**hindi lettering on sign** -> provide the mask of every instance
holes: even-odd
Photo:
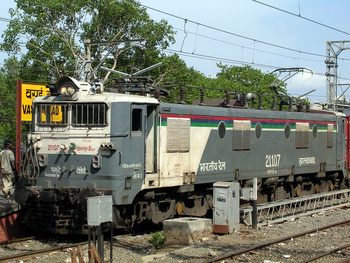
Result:
[[[50,91],[46,86],[45,84],[29,84],[23,83],[21,89],[22,110],[21,115],[21,120],[24,121],[31,121],[32,119],[32,112],[31,110],[32,106],[32,102],[35,97],[50,95]]]
[[[40,90],[34,89],[27,89],[26,92],[26,96],[29,100],[30,99],[41,96],[43,95],[43,91],[41,87]]]

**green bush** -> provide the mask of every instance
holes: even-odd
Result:
[[[157,232],[151,233],[151,239],[147,241],[156,249],[160,249],[163,248],[165,243],[167,239],[163,231],[159,231]]]

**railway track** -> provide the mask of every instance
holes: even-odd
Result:
[[[297,234],[278,239],[238,251],[222,255],[208,260],[202,263],[213,262],[235,262],[239,259],[242,262],[254,262],[251,256],[248,261],[244,261],[244,259],[238,258],[244,255],[250,255],[259,254],[258,250],[264,250],[269,252],[267,253],[273,253],[274,249],[269,249],[274,245],[278,246],[278,244],[285,243],[290,241],[295,242],[299,238],[307,236],[311,236],[316,233],[319,233],[325,230],[344,225],[350,225],[350,220],[344,221],[317,228]],[[87,242],[79,242],[81,243],[70,244],[37,251],[32,251],[15,255],[11,255],[0,258],[0,263],[4,262],[25,261],[31,260],[51,254],[65,252],[68,258],[69,256],[69,251],[80,246],[87,246]],[[125,240],[123,239],[129,235],[125,235],[121,236],[118,236],[113,246],[115,247],[123,247],[129,250],[141,250],[144,245],[139,239],[139,242]],[[350,244],[346,244],[328,251],[324,253],[320,253],[316,256],[310,257],[303,261],[295,261],[298,262],[313,262],[318,259],[327,257],[338,251],[346,249],[350,246]],[[18,240],[12,244],[18,242],[24,242],[27,240]],[[322,262],[338,262],[333,260],[332,260]],[[256,260],[255,262],[259,262],[262,260]],[[348,261],[340,261],[344,263]]]
[[[344,250],[350,247],[350,242],[349,244],[342,246],[338,247],[327,252],[326,252],[314,257],[300,263],[307,263],[316,261],[316,260],[324,258],[334,253],[338,252],[342,250]],[[338,263],[343,262],[350,262],[350,257],[346,259],[338,262]]]
[[[321,227],[293,235],[254,246],[242,250],[229,253],[213,258],[201,263],[209,263],[220,262],[226,260],[232,260],[237,258],[248,253],[253,253],[259,250],[265,249],[265,250],[272,246],[276,244],[281,244],[284,242],[286,242],[309,235],[328,229],[341,226],[350,224],[350,220],[347,220]],[[316,260],[327,256],[338,251],[346,249],[350,247],[350,243],[338,247],[310,258],[302,262],[312,262]],[[285,255],[287,259],[291,255],[289,255]],[[270,252],[271,253],[272,249]],[[350,258],[349,261],[350,263]]]
[[[241,255],[250,255],[256,253],[259,251],[269,250],[274,245],[278,246],[279,243],[287,242],[307,235],[311,236],[316,233],[316,234],[324,230],[343,225],[347,225],[350,224],[350,220],[348,220],[322,227],[313,229],[302,233],[285,237],[259,245],[240,250],[240,251],[229,253],[210,259],[204,262],[219,262],[225,260],[235,259]],[[87,242],[78,242],[73,244],[61,245],[36,251],[30,251],[14,255],[8,255],[4,257],[0,257],[0,263],[2,262],[25,261],[51,254],[65,252],[65,254],[69,256],[69,251],[80,246],[87,246]],[[139,251],[140,254],[147,246],[144,241],[136,242],[123,238],[130,235],[120,235],[115,237],[114,243],[113,245],[115,249],[118,247],[130,250]],[[341,244],[343,245],[332,249],[324,253],[320,253],[317,255],[313,255],[314,257],[309,256],[306,262],[313,262],[319,258],[330,257],[331,254],[341,250],[346,250],[350,245],[350,244]],[[5,247],[14,245],[17,243],[25,242],[37,238],[35,237],[28,237],[21,239],[12,241],[8,241],[0,243],[0,247]],[[325,261],[328,262],[335,262],[333,261]],[[348,205],[344,204],[342,205],[346,206]],[[278,251],[278,248],[274,249]],[[301,260],[296,262],[302,262]],[[272,250],[268,252],[271,253]]]
[[[15,262],[33,259],[34,258],[52,253],[64,251],[68,249],[72,249],[81,246],[85,245],[89,242],[79,242],[81,243],[72,244],[45,249],[34,251],[27,252],[19,254],[6,256],[4,257],[0,257],[0,263],[10,262],[15,261]]]
[[[0,247],[8,246],[11,245],[18,243],[20,243],[32,240],[36,238],[35,236],[28,236],[30,237],[18,238],[20,239],[11,240],[0,242]]]
[[[27,261],[48,255],[56,253],[67,252],[67,257],[69,257],[69,253],[70,251],[78,248],[79,246],[84,247],[88,247],[88,241],[84,242],[70,243],[66,245],[59,245],[48,248],[32,251],[25,252],[17,254],[8,255],[0,258],[0,263]],[[114,237],[113,247],[119,247],[136,249],[140,249],[142,241],[128,241],[126,238],[132,236],[129,234],[122,234]],[[36,236],[30,236],[32,237],[27,237],[9,241],[0,242],[0,247],[10,247],[14,249],[13,247],[19,244],[35,240],[40,240],[40,238]],[[143,231],[137,234],[141,235],[151,232],[150,231]],[[104,244],[105,248],[109,250],[109,242],[108,245]],[[156,231],[161,229],[153,229]],[[57,242],[61,242],[59,239]],[[47,241],[41,241],[45,243]],[[93,242],[91,240],[91,245]],[[31,247],[27,249],[32,249]]]

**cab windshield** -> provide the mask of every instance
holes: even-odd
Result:
[[[38,124],[42,125],[59,126],[63,126],[67,125],[67,115],[68,105],[66,104],[54,104],[56,105],[48,104],[39,104],[36,106],[37,122]]]
[[[73,126],[78,127],[85,126],[92,127],[107,126],[107,105],[103,103],[98,103],[92,104],[87,104],[36,104],[37,123],[38,125],[57,126],[65,126],[69,124]]]

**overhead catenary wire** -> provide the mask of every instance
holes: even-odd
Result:
[[[199,26],[202,26],[211,29],[215,30],[232,35],[246,39],[254,42],[254,47],[256,42],[275,47],[291,51],[298,52],[298,60],[302,59],[301,57],[300,59],[300,54],[305,54],[314,56],[318,56],[323,58],[326,56],[325,55],[309,52],[304,51],[286,47],[284,46],[277,45],[269,42],[263,41],[248,37],[238,34],[224,30],[200,23],[181,17],[152,7],[146,6],[142,4],[139,3],[139,5],[154,11],[159,12],[178,19],[184,20],[185,26],[188,21],[197,25],[197,31]],[[277,54],[269,51],[258,50],[254,48],[254,52],[256,50],[260,52],[264,52],[272,54]],[[0,21],[5,21],[10,23],[11,19],[3,18],[0,17]],[[184,31],[186,35],[184,39],[182,40],[185,40],[188,32],[185,28],[183,31]],[[258,1],[254,0],[253,1],[258,3],[265,4]],[[247,49],[251,49],[253,48],[242,46]],[[226,42],[227,44],[230,42]],[[283,56],[285,55],[281,55],[279,56]],[[293,57],[293,59],[297,59],[295,58]],[[289,56],[284,56],[287,57]],[[348,59],[343,59],[346,60]]]
[[[255,63],[250,62],[246,61],[236,60],[228,58],[224,58],[215,56],[213,56],[202,54],[194,53],[196,54],[190,53],[192,52],[179,51],[171,49],[165,49],[164,51],[169,53],[176,54],[184,56],[198,58],[213,61],[230,63],[234,64],[249,65],[253,65],[257,67],[275,69],[275,68],[279,68],[281,67],[271,65]]]
[[[269,54],[286,58],[295,59],[293,60],[301,61],[299,60],[308,61],[322,63],[324,63],[324,59],[326,59],[327,55],[321,55],[319,56],[323,56],[322,59],[314,59],[302,57],[300,57],[300,52],[298,53],[298,57],[287,55],[286,55],[279,53],[265,50],[256,48],[254,50],[262,53]],[[196,33],[186,30],[186,34],[190,34],[195,36],[195,38],[199,37],[214,41],[225,44],[241,48],[242,49],[253,50],[253,48],[252,47],[236,44],[235,43],[212,37],[201,34]],[[350,61],[350,59],[344,58],[338,58],[338,60],[343,61]],[[175,30],[179,31],[184,32],[183,29],[178,28],[174,27]]]
[[[253,49],[255,53],[256,49],[255,44],[260,43],[290,51],[297,52],[299,57],[290,57],[294,60],[299,64],[299,60],[308,60],[301,57],[301,54],[306,55],[316,56],[322,58],[320,59],[325,59],[327,55],[304,51],[286,47],[267,42],[248,37],[217,28],[193,21],[189,19],[185,18],[154,8],[140,4],[142,6],[151,10],[162,13],[166,15],[170,16],[186,21],[186,23],[194,23],[197,27],[201,26],[231,35],[239,37],[250,40],[254,42],[254,50],[253,48],[241,46],[242,48],[242,62],[240,63],[236,61],[232,62],[232,61],[227,63],[240,64],[245,64],[254,65],[254,67],[266,68],[270,68],[270,65],[256,64],[254,62],[254,57],[252,63],[243,63],[243,54],[244,48],[249,49]],[[205,59],[202,55],[199,59],[217,60],[208,55]],[[349,59],[343,58],[338,59],[344,61],[349,61]],[[324,63],[324,60],[316,60],[320,63]],[[261,51],[261,49],[258,51],[269,53],[268,51]],[[190,56],[189,54],[185,54],[185,56]],[[228,60],[219,60],[223,62]],[[236,45],[235,44],[228,42],[232,45]],[[323,76],[325,74],[317,74]],[[199,36],[197,33],[195,37]],[[183,51],[181,48],[181,53],[183,53]],[[187,29],[187,35],[189,32]],[[184,56],[184,54],[178,54]],[[310,58],[309,61],[313,61]],[[274,52],[269,52],[276,54]]]
[[[254,0],[252,0],[252,1],[257,3],[268,7],[288,14],[310,22],[327,28],[344,34],[349,35],[350,35],[350,33],[333,27],[308,18],[300,15],[300,5],[299,8],[299,14],[296,14],[280,8],[264,3],[260,1]]]
[[[188,52],[183,51],[181,52],[177,50],[169,49],[165,49],[164,51],[165,53],[176,54],[183,56],[195,58],[208,60],[211,61],[223,62],[240,65],[253,65],[258,68],[265,68],[270,69],[283,68],[283,66],[273,65],[264,64],[258,63],[252,63],[248,61],[236,60],[228,58],[224,58],[215,56],[211,56],[202,54],[195,53],[195,54]],[[312,74],[324,77],[326,76],[322,73],[319,73],[315,72]],[[339,78],[341,79],[350,81],[350,79],[344,78]],[[310,74],[306,72],[305,72],[305,74]]]
[[[283,46],[265,41],[260,40],[249,37],[239,34],[222,29],[208,25],[201,23],[176,15],[151,7],[141,4],[139,4],[139,5],[151,10],[170,16],[179,19],[186,21],[188,23],[192,23],[203,27],[223,33],[241,38],[252,41],[262,44],[290,51],[296,52],[313,56],[324,57],[326,56],[319,54],[316,53],[299,50],[292,48]]]

